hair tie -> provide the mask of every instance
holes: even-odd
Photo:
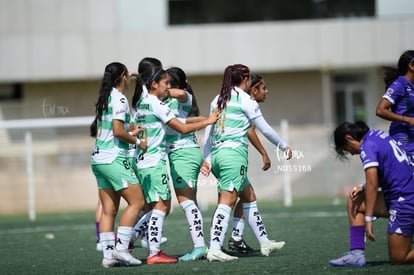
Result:
[[[161,68],[155,72],[148,77],[145,81],[146,85],[147,84],[155,79],[158,74],[164,69]]]

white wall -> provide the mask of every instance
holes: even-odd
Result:
[[[0,82],[23,81],[37,81],[61,79],[86,79],[99,77],[105,65],[114,60],[123,62],[130,68],[136,68],[138,61],[145,56],[154,56],[160,58],[165,65],[179,65],[185,68],[189,74],[202,74],[221,73],[225,66],[232,63],[246,63],[254,70],[267,71],[288,71],[327,68],[339,68],[368,67],[394,63],[403,50],[414,47],[414,37],[411,32],[414,27],[414,18],[372,19],[340,19],[241,24],[219,24],[166,27],[166,0],[151,1],[115,0],[0,0]]]

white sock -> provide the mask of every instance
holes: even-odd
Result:
[[[210,234],[210,248],[221,250],[221,248],[223,244],[226,232],[228,227],[228,223],[230,218],[231,212],[231,208],[228,206],[224,204],[218,204],[218,205],[213,215],[212,224]]]
[[[269,241],[267,235],[266,229],[258,209],[256,201],[249,203],[243,203],[243,213],[245,218],[252,230],[257,239],[261,244]]]
[[[185,213],[189,226],[190,232],[194,247],[196,248],[205,246],[204,236],[203,229],[203,221],[201,213],[199,209],[196,205],[194,201],[190,200],[187,200],[182,202],[181,201],[180,205]]]
[[[231,236],[235,241],[239,241],[243,239],[243,235],[244,231],[245,223],[244,219],[235,217],[233,219],[232,235]]]
[[[164,219],[166,215],[165,213],[159,210],[155,209],[153,210],[152,211],[152,215],[151,215],[148,227],[148,243],[149,253],[148,257],[150,257],[157,254],[160,250],[160,246],[162,235],[162,231]]]
[[[102,247],[103,251],[103,254],[104,258],[108,259],[112,259],[112,251],[114,250],[115,246],[115,236],[114,232],[104,232],[99,234],[100,239],[100,243]]]
[[[116,249],[119,251],[127,251],[131,238],[131,236],[133,232],[133,228],[128,226],[119,226],[117,232],[117,236]]]
[[[134,230],[131,238],[131,242],[133,243],[147,231],[148,227],[149,220],[151,216],[152,212],[151,210],[143,215],[142,216],[135,225],[134,228]]]

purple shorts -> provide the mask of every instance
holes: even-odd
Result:
[[[405,237],[410,237],[414,235],[414,200],[400,197],[397,201],[393,201],[389,209],[388,230],[388,234],[395,234],[393,233],[401,234]]]

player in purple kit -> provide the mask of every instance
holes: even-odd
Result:
[[[370,130],[364,122],[360,121],[355,123],[345,122],[338,126],[334,132],[335,149],[339,159],[346,159],[346,154],[359,154],[365,171],[366,183],[365,193],[355,190],[352,194],[354,200],[360,202],[352,204],[355,208],[352,214],[348,212],[351,224],[350,237],[351,250],[338,259],[330,261],[330,264],[337,266],[365,266],[364,245],[364,230],[368,239],[374,241],[375,237],[373,233],[373,222],[377,216],[387,216],[386,211],[389,215],[388,226],[388,236],[389,256],[392,264],[401,264],[414,263],[414,251],[412,247],[412,237],[414,233],[414,180],[412,167],[404,150],[399,147],[398,142],[381,130]],[[361,226],[357,230],[352,231],[352,220]],[[382,188],[382,196],[378,191],[378,187]]]
[[[408,50],[401,55],[398,62],[398,68],[385,67],[384,81],[386,86],[386,91],[382,98],[379,102],[376,111],[377,116],[387,120],[391,121],[389,132],[392,137],[400,142],[402,148],[406,151],[410,161],[414,163],[414,50]]]

